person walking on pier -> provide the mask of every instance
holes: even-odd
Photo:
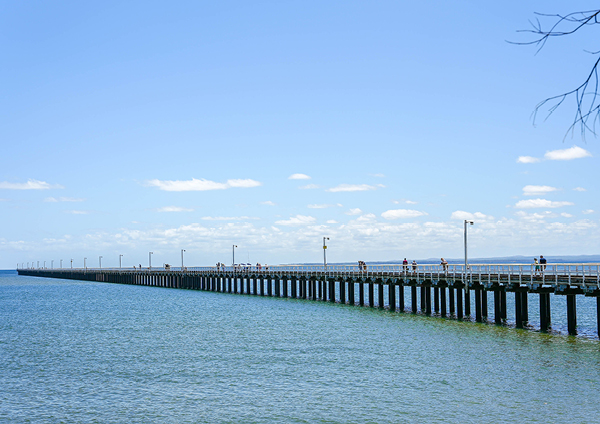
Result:
[[[403,263],[403,268],[405,272],[408,270],[408,262],[406,258],[404,258]]]
[[[540,258],[539,262],[541,266],[541,270],[542,274],[544,272],[546,268],[547,260],[541,255],[540,254]]]
[[[537,258],[534,257],[535,274],[536,278],[539,274],[540,272],[540,266]]]
[[[413,272],[416,272],[417,268],[417,263],[414,259],[412,262],[412,268]]]
[[[443,258],[441,258],[441,265],[444,272],[447,272],[448,270],[448,262]]]

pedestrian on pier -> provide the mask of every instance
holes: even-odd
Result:
[[[538,276],[540,272],[540,266],[537,258],[534,257],[535,272],[535,276]]]
[[[447,272],[448,270],[448,262],[443,258],[441,258],[441,265],[444,272]]]
[[[416,272],[417,268],[417,263],[414,259],[412,262],[412,268],[413,272]]]
[[[539,262],[541,266],[541,269],[542,273],[544,272],[546,268],[547,260],[541,255],[540,254],[540,258]]]
[[[408,270],[408,262],[406,258],[404,258],[403,263],[403,268],[405,272]]]

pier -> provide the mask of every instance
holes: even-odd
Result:
[[[537,270],[530,264],[473,264],[466,267],[462,265],[408,265],[371,265],[367,266],[345,265],[284,265],[263,267],[243,266],[123,269],[119,268],[51,269],[17,269],[19,275],[193,290],[199,290],[233,294],[276,297],[328,302],[383,309],[394,312],[419,314],[503,325],[507,324],[507,292],[514,292],[516,328],[529,328],[529,312],[528,299],[532,296],[539,296],[540,331],[546,332],[551,329],[551,308],[550,296],[564,296],[566,304],[568,331],[570,335],[577,335],[577,296],[596,297],[597,329],[600,329],[600,264],[548,264]],[[405,308],[405,296],[410,296],[410,309]],[[493,298],[493,311],[490,315],[488,298]]]

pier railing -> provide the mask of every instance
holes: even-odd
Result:
[[[55,269],[56,271],[67,272],[71,270],[75,272],[96,272],[100,271],[111,272],[148,272],[157,273],[161,272],[206,273],[259,273],[265,275],[288,274],[311,276],[315,275],[331,277],[355,276],[368,277],[402,277],[406,279],[456,279],[481,282],[504,281],[521,284],[542,284],[555,285],[563,283],[581,286],[590,285],[600,286],[600,263],[523,264],[516,264],[470,264],[465,268],[464,264],[450,264],[446,265],[436,264],[405,265],[399,264],[356,265],[259,265],[241,264],[233,266],[192,267],[112,268],[79,268]]]

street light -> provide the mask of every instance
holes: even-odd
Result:
[[[85,256],[84,258],[84,269],[87,270],[86,263],[87,258]]]
[[[39,269],[39,261],[37,261],[37,269]]]
[[[467,232],[468,224],[473,226],[474,222],[475,221],[469,220],[464,220],[464,243],[465,261],[465,265],[464,269],[465,275],[465,287],[468,292],[469,288],[466,279],[467,281],[468,270],[467,272],[468,267],[467,242],[467,238],[468,230]]]
[[[151,270],[151,256],[153,253],[154,252],[149,252],[149,270]]]
[[[101,260],[103,257],[104,256],[99,256],[99,267],[101,270]]]
[[[323,237],[323,245],[324,261],[324,265],[325,269],[327,267],[326,250],[327,249],[326,240],[329,240],[329,237]]]
[[[235,271],[235,248],[239,246],[236,245],[232,245],[232,259],[233,263],[232,265]]]
[[[54,260],[51,260],[51,269],[53,269],[53,264]]]
[[[46,269],[46,261],[43,261],[43,269]]]
[[[119,268],[121,268],[122,261],[122,257],[124,256],[123,254],[119,254]]]
[[[70,260],[71,265],[71,269],[73,269],[73,259]]]
[[[184,266],[184,252],[186,251],[185,249],[181,249],[181,268],[183,272]]]
[[[62,269],[62,264],[63,260],[61,258],[60,260],[60,269]]]

